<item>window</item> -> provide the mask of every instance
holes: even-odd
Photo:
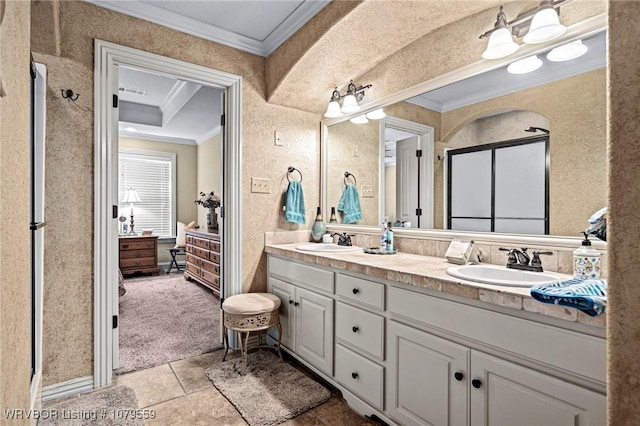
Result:
[[[130,205],[121,201],[127,189],[131,187],[135,189],[141,202],[133,204],[135,229],[138,234],[145,229],[153,229],[155,235],[161,237],[176,237],[176,153],[168,153],[120,148],[119,153],[119,180],[118,195],[120,214],[128,217],[130,213]]]

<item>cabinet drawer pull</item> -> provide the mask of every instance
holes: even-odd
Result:
[[[129,247],[129,244],[122,244],[122,247],[126,249],[127,248]]]
[[[479,389],[480,388],[482,384],[481,380],[477,379],[473,379],[472,382],[472,386],[477,389]]]
[[[456,372],[454,375],[455,380],[460,381],[462,381],[464,378],[464,374],[461,372]]]
[[[299,306],[299,302],[294,302],[294,306],[297,306],[295,307]]]
[[[360,329],[356,326],[353,326],[352,329],[353,333],[357,333],[359,330]]]
[[[357,379],[359,376],[357,372],[352,372],[351,376],[352,376],[353,379]]]
[[[357,288],[353,288],[352,292],[353,292],[354,295],[357,295],[358,294],[360,290]]]
[[[289,304],[293,304],[295,302],[293,300],[289,300]]]

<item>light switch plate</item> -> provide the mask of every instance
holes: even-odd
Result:
[[[283,146],[283,133],[279,131],[275,131],[274,136],[274,144],[277,146]]]
[[[362,185],[362,197],[365,198],[373,198],[374,196],[374,189],[373,185]]]
[[[251,192],[254,193],[270,193],[270,179],[262,178],[258,178],[252,177],[251,180]]]

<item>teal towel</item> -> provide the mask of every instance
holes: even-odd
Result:
[[[304,197],[302,187],[299,181],[290,181],[288,185],[286,196],[286,201],[285,220],[289,222],[301,224],[305,224],[306,219],[305,212]]]
[[[358,191],[355,185],[347,184],[337,205],[337,210],[342,213],[343,223],[348,224],[354,223],[362,220],[363,219],[361,211],[359,196]]]
[[[530,290],[530,293],[533,298],[543,303],[555,304],[575,308],[580,310],[591,316],[595,316],[604,313],[606,309],[607,299],[607,284],[606,280],[602,280],[573,278],[565,281],[551,284],[533,286]]]

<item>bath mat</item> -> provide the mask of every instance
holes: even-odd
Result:
[[[82,426],[86,425],[101,426],[121,425],[128,426],[140,426],[144,425],[142,417],[143,410],[138,410],[137,398],[132,388],[125,386],[117,386],[69,398],[59,402],[44,406],[37,424],[41,426]]]
[[[328,400],[331,395],[329,390],[290,364],[281,361],[279,357],[270,350],[253,352],[249,354],[247,371],[244,375],[244,364],[242,359],[238,357],[221,363],[217,363],[206,370],[206,374],[213,384],[238,411],[248,424],[252,426],[265,425],[277,425],[315,407]]]

